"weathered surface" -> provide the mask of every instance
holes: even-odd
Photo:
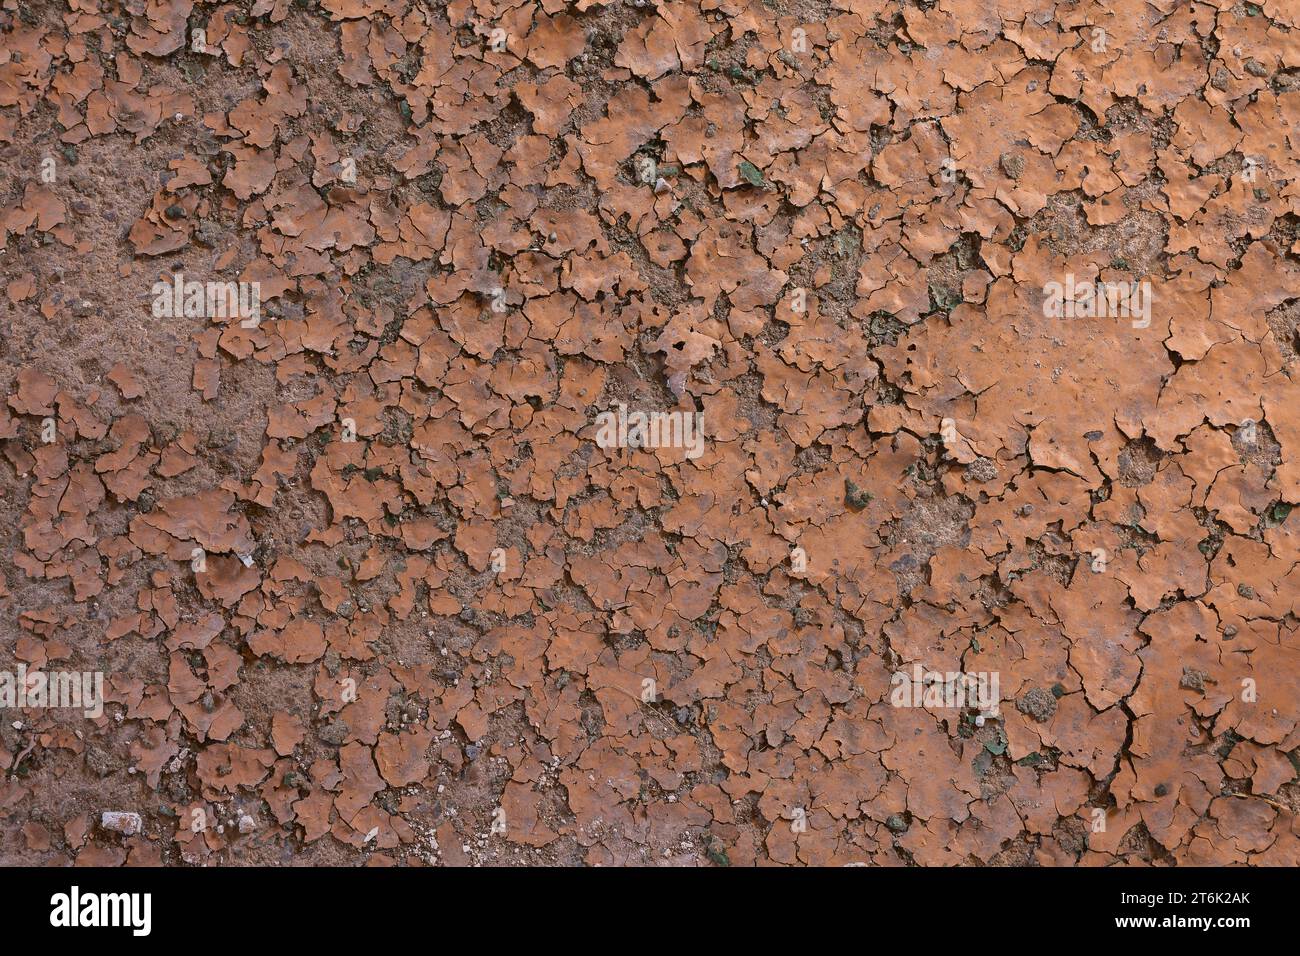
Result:
[[[1300,450],[1296,360],[1300,27],[1292,4],[1157,0],[574,3],[261,2],[244,4],[0,1],[0,670],[103,673],[104,711],[31,705],[0,722],[0,860],[35,863],[466,863],[1297,864],[1298,650]],[[143,829],[91,824],[104,804],[138,808]]]

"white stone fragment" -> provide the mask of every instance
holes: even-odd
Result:
[[[142,832],[143,826],[142,820],[139,814],[133,812],[119,811],[103,811],[101,819],[101,826],[106,830],[116,832],[128,836],[134,835]]]

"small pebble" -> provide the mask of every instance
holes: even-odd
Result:
[[[119,811],[103,811],[101,818],[101,825],[103,829],[129,836],[142,832],[143,827],[142,820],[139,814],[133,812]]]

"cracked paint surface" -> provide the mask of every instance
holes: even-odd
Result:
[[[0,0],[0,673],[102,674],[102,713],[0,699],[0,861],[37,864],[706,865],[1294,865],[1300,861],[1300,523],[1300,389],[1300,16],[1284,1],[650,0],[643,2]],[[949,699],[913,674],[980,678],[996,699]],[[1093,310],[1052,308],[1059,287],[1113,290]]]

